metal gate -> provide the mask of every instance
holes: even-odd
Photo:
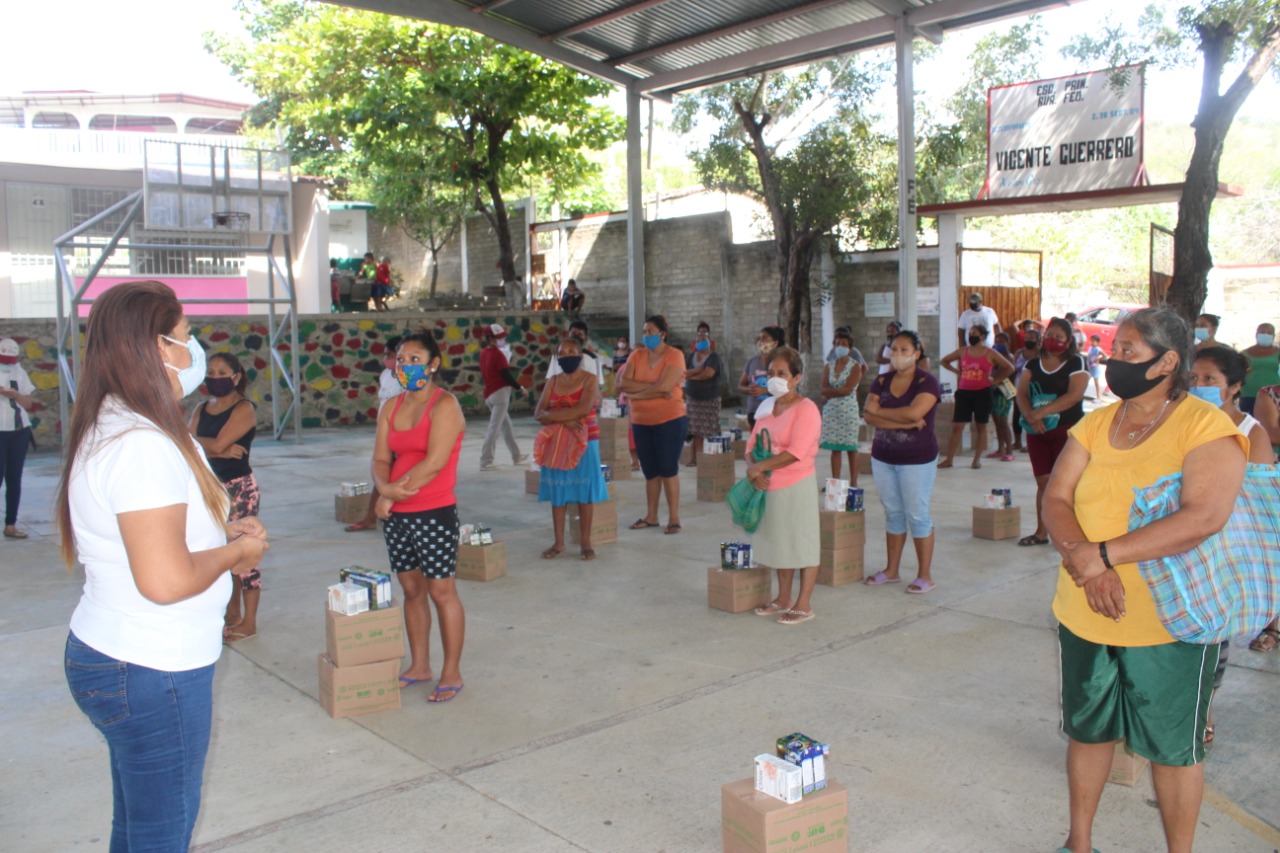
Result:
[[[1150,226],[1148,304],[1154,306],[1163,304],[1168,290],[1172,282],[1174,267],[1174,231],[1153,223]]]
[[[995,310],[1002,329],[1011,330],[1023,319],[1040,319],[1043,270],[1043,252],[1034,250],[994,249],[972,249],[960,247],[958,251],[958,303],[962,308],[967,307],[969,294],[981,293],[985,306]]]

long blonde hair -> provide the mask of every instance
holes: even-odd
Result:
[[[84,367],[80,377],[69,430],[65,432],[64,463],[56,504],[63,560],[71,567],[75,561],[75,544],[69,505],[69,483],[78,454],[95,427],[106,396],[116,397],[126,408],[152,421],[178,448],[197,479],[206,508],[221,523],[227,518],[230,503],[224,487],[202,458],[188,429],[182,408],[174,398],[167,370],[157,347],[157,336],[171,334],[182,317],[182,308],[173,290],[159,281],[140,281],[115,285],[94,300],[87,322]]]

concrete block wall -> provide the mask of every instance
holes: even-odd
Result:
[[[426,287],[430,280],[430,255],[427,249],[412,238],[399,226],[382,224],[370,217],[369,226],[369,247],[376,256],[390,255],[393,259],[393,268],[400,270],[406,288]],[[496,266],[499,255],[497,235],[485,217],[474,215],[466,220],[469,291],[479,296],[485,286],[500,284],[501,276]],[[462,241],[460,233],[442,247],[439,256],[439,271],[437,293],[458,292],[462,289]],[[508,208],[517,275],[523,276],[528,249],[527,226],[524,206]],[[624,249],[623,279],[625,291],[625,253]]]
[[[389,338],[421,329],[430,330],[440,344],[448,386],[468,414],[484,415],[477,329],[488,323],[503,323],[510,331],[507,339],[513,350],[513,365],[523,385],[540,392],[550,358],[564,326],[564,315],[552,313],[474,313],[445,315],[408,311],[383,313],[373,317],[352,314],[300,316],[299,321],[299,363],[302,422],[304,428],[364,424],[376,418],[378,383]],[[272,381],[267,329],[264,317],[221,317],[191,317],[192,331],[210,353],[229,352],[239,358],[249,380],[248,397],[257,405],[260,427],[269,428]],[[42,448],[59,445],[59,379],[56,361],[54,320],[0,320],[0,337],[11,337],[20,345],[23,365],[39,391],[32,419],[37,442]],[[512,404],[513,411],[527,411],[533,404],[523,395]],[[287,361],[290,356],[287,342],[280,347]],[[192,406],[198,398],[193,394],[183,405]],[[288,391],[280,390],[282,402],[287,405]]]

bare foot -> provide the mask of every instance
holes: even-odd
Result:
[[[975,458],[971,464],[971,469],[982,469],[982,464],[980,460]]]

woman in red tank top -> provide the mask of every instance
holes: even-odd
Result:
[[[398,575],[404,595],[404,615],[411,656],[410,666],[400,676],[401,688],[432,681],[429,650],[431,622],[430,602],[435,604],[444,656],[440,679],[428,700],[434,702],[450,701],[463,688],[460,665],[465,619],[455,582],[459,522],[454,489],[465,422],[457,399],[434,382],[441,364],[441,350],[431,334],[423,332],[407,335],[399,345],[396,377],[406,392],[380,409],[372,473],[379,495],[376,512],[381,517],[392,571]]]

